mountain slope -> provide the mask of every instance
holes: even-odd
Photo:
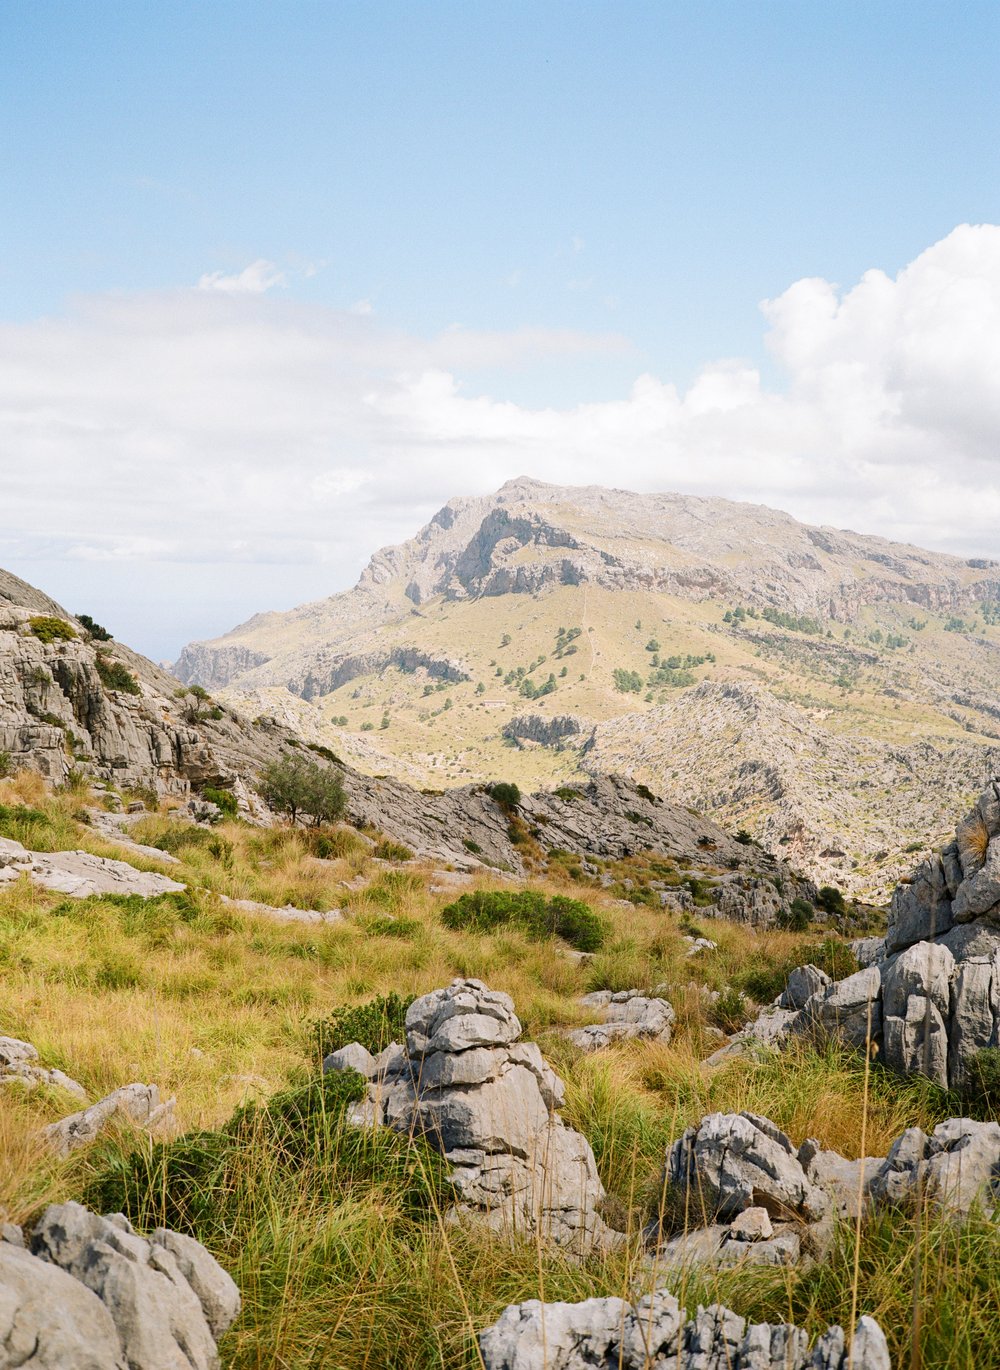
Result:
[[[421,784],[454,785],[503,776],[526,786],[558,784],[609,767],[640,775],[657,791],[711,807],[726,822],[741,822],[771,842],[791,843],[817,875],[836,875],[869,892],[887,888],[896,872],[882,869],[878,853],[934,837],[956,764],[966,778],[984,774],[1000,732],[1000,568],[850,532],[811,527],[769,508],[714,499],[552,486],[520,478],[491,496],[452,500],[411,541],[375,554],[356,588],[284,614],[261,614],[222,638],[186,647],[176,667],[183,680],[201,682],[252,714],[276,717],[364,769]],[[767,705],[767,735],[781,742],[781,780],[755,790],[733,774],[733,742],[746,746]],[[729,686],[755,687],[757,695],[726,696]],[[857,776],[843,791],[823,776]],[[724,717],[739,697],[742,724]],[[902,783],[914,771],[923,778],[916,788]],[[707,703],[729,698],[721,712]]]

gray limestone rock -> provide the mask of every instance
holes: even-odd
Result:
[[[796,1030],[809,1032],[821,1040],[839,1040],[863,1050],[867,1041],[879,1041],[882,1028],[881,977],[878,967],[872,966],[820,990],[808,1000],[796,1025]]]
[[[129,1370],[114,1320],[102,1300],[86,1286],[56,1266],[41,1260],[23,1247],[4,1242],[0,1244],[0,1368],[29,1366],[33,1370]]]
[[[971,957],[958,963],[951,989],[948,1068],[949,1084],[960,1089],[966,1080],[970,1063],[978,1052],[1000,1044],[1000,947],[991,957]]]
[[[124,1124],[143,1128],[152,1133],[168,1124],[174,1109],[174,1100],[160,1101],[158,1086],[135,1083],[120,1088],[91,1106],[44,1128],[42,1134],[61,1156],[67,1155],[72,1151],[93,1141],[105,1127]]]
[[[831,977],[821,969],[811,964],[796,967],[790,974],[785,989],[780,997],[778,1006],[785,1010],[801,1010],[812,996],[831,984]]]
[[[79,1361],[80,1369],[109,1370],[215,1370],[219,1366],[215,1340],[239,1313],[240,1299],[233,1283],[206,1250],[190,1238],[162,1229],[148,1239],[139,1236],[121,1214],[103,1218],[74,1203],[48,1206],[30,1234],[30,1253],[23,1253],[41,1282],[61,1273],[68,1299],[79,1298],[92,1316],[94,1303],[105,1315],[94,1324],[107,1336],[109,1322],[117,1344],[104,1361]],[[76,1370],[77,1360],[58,1362],[63,1370]],[[5,1247],[0,1247],[0,1272],[4,1272]],[[0,1295],[6,1282],[0,1277]]]
[[[967,1215],[976,1204],[992,1213],[1000,1199],[1000,1124],[955,1118],[938,1125],[929,1138],[918,1128],[908,1129],[894,1142],[888,1156],[871,1181],[870,1190],[873,1201],[878,1204],[907,1205],[914,1203],[922,1196],[937,1203],[945,1211],[960,1217]]]
[[[707,1114],[696,1127],[688,1129],[670,1149],[663,1178],[671,1208],[688,1216],[690,1221],[710,1222],[714,1218],[731,1221],[747,1208],[764,1207],[773,1218],[817,1221],[825,1215],[830,1205],[824,1193],[809,1180],[788,1138],[770,1121],[750,1113],[730,1114]]]
[[[886,934],[886,947],[889,952],[901,949],[913,943],[942,935],[951,928],[953,920],[952,904],[943,864],[940,858],[932,857],[920,865],[909,882],[900,883],[893,895]]]
[[[614,993],[604,1005],[593,1004],[595,995],[586,996],[583,1002],[593,1007],[604,1007],[604,1022],[572,1030],[567,1035],[570,1041],[586,1052],[602,1049],[616,1042],[636,1039],[669,1043],[676,1018],[672,1005],[666,999],[646,997],[635,991]]]
[[[859,1320],[850,1348],[840,1327],[828,1329],[810,1354],[808,1333],[790,1324],[751,1324],[723,1305],[699,1306],[690,1319],[674,1295],[662,1288],[631,1305],[619,1298],[592,1298],[576,1304],[532,1301],[506,1307],[498,1321],[480,1333],[479,1343],[485,1370],[849,1370],[891,1370],[886,1340],[877,1323],[867,1315]]]
[[[953,920],[960,923],[969,922],[980,916],[989,915],[994,922],[1000,922],[1000,841],[996,838],[992,838],[987,849],[984,863],[974,873],[968,874],[960,886],[952,904]]]
[[[45,1068],[39,1064],[38,1052],[32,1044],[10,1037],[0,1037],[0,1085],[13,1085],[31,1089],[41,1085],[57,1087],[81,1100],[86,1100],[86,1092],[81,1085],[58,1069]]]
[[[367,1049],[359,1043],[353,1042],[327,1055],[322,1062],[323,1073],[353,1070],[370,1080],[375,1079],[377,1072],[375,1060]]]

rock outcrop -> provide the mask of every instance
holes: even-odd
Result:
[[[86,1100],[86,1092],[80,1084],[58,1069],[45,1067],[40,1064],[38,1050],[30,1043],[6,1036],[0,1036],[0,1086],[12,1086],[31,1090],[41,1085],[56,1087],[82,1100]]]
[[[596,1051],[625,1040],[657,1041],[666,1045],[670,1042],[676,1017],[673,1007],[665,998],[643,996],[638,990],[616,991],[596,991],[584,996],[581,1002],[585,1007],[604,1011],[604,1021],[568,1031],[566,1035],[580,1049],[587,1052]]]
[[[617,1240],[599,1214],[604,1195],[589,1142],[558,1117],[564,1088],[534,1043],[520,1042],[521,1026],[510,998],[475,980],[456,980],[449,986],[414,1001],[406,1015],[406,1045],[396,1044],[374,1059],[357,1043],[327,1058],[323,1069],[357,1069],[371,1080],[367,1102],[354,1113],[358,1124],[387,1126],[407,1136],[423,1135],[449,1162],[456,1199],[454,1216],[470,1216],[506,1234],[536,1234],[578,1254]]]
[[[863,1315],[850,1339],[838,1326],[829,1328],[811,1348],[808,1333],[790,1324],[752,1324],[722,1305],[701,1306],[691,1319],[668,1289],[660,1289],[632,1305],[620,1298],[592,1298],[576,1304],[531,1301],[507,1307],[497,1322],[479,1335],[485,1370],[892,1370],[885,1334],[873,1319]]]
[[[141,1128],[151,1133],[162,1130],[170,1124],[175,1106],[175,1100],[161,1100],[158,1086],[133,1083],[117,1089],[104,1098],[82,1110],[43,1128],[43,1136],[59,1155],[64,1157],[74,1150],[91,1142],[106,1128],[122,1125]]]
[[[647,1231],[647,1237],[659,1244],[658,1261],[670,1265],[692,1262],[775,1264],[795,1263],[804,1252],[815,1253],[827,1240],[831,1202],[826,1191],[814,1182],[788,1137],[768,1119],[749,1113],[731,1114],[708,1114],[671,1146],[664,1171],[662,1213]]]
[[[190,1370],[215,1370],[219,1363],[216,1341],[238,1316],[241,1298],[234,1282],[203,1246],[191,1238],[161,1227],[148,1238],[140,1236],[120,1213],[103,1218],[75,1203],[49,1206],[27,1236],[7,1226],[0,1244],[0,1365],[29,1365],[40,1370]]]
[[[162,874],[141,871],[127,862],[98,856],[82,850],[45,853],[30,851],[12,839],[0,838],[0,885],[26,875],[36,884],[44,888],[76,898],[105,894],[136,895],[146,898],[184,890],[186,886]]]
[[[967,1082],[970,1065],[979,1051],[1000,1047],[1000,781],[993,781],[957,829],[955,840],[924,863],[894,892],[885,939],[880,943],[864,943],[866,967],[841,981],[820,985],[803,1001],[807,967],[795,972],[781,998],[741,1035],[743,1042],[769,1039],[779,1045],[795,1032],[838,1041],[863,1049],[870,1042],[885,1065],[899,1072],[921,1072],[943,1087],[960,1090]]]

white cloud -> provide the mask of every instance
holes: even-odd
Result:
[[[287,274],[277,268],[275,264],[264,259],[258,259],[238,273],[228,275],[220,271],[201,275],[196,288],[207,291],[216,291],[234,294],[246,293],[253,294],[262,294],[276,286],[287,286]],[[307,268],[306,274],[310,275],[314,274],[314,269]]]
[[[536,410],[474,391],[463,374],[628,350],[621,336],[538,329],[492,332],[455,327],[430,340],[395,331],[367,314],[309,309],[247,288],[90,299],[67,318],[0,326],[0,441],[5,513],[0,562],[31,578],[31,564],[105,566],[111,594],[139,599],[157,563],[178,586],[177,622],[216,595],[249,611],[307,598],[348,583],[376,546],[408,535],[449,496],[486,491],[522,472],[555,481],[691,491],[766,502],[813,521],[873,531],[967,554],[1000,554],[1000,226],[963,226],[919,256],[894,279],[873,270],[846,291],[822,280],[801,280],[762,306],[768,345],[783,379],[767,387],[755,366],[736,360],[709,362],[683,392],[664,378],[642,374],[618,400]],[[256,278],[264,281],[275,268],[259,262]]]

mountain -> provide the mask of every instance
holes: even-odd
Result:
[[[552,786],[614,768],[791,851],[815,874],[872,894],[886,893],[899,872],[893,850],[934,840],[946,828],[957,777],[973,789],[997,765],[1000,730],[1000,565],[984,559],[963,559],[858,533],[808,525],[767,507],[689,496],[553,486],[521,477],[489,496],[453,499],[409,542],[376,552],[355,588],[285,613],[261,614],[215,641],[188,645],[175,666],[180,679],[210,688],[254,715],[273,716],[372,773],[388,773],[418,785],[450,786],[499,777]]]

